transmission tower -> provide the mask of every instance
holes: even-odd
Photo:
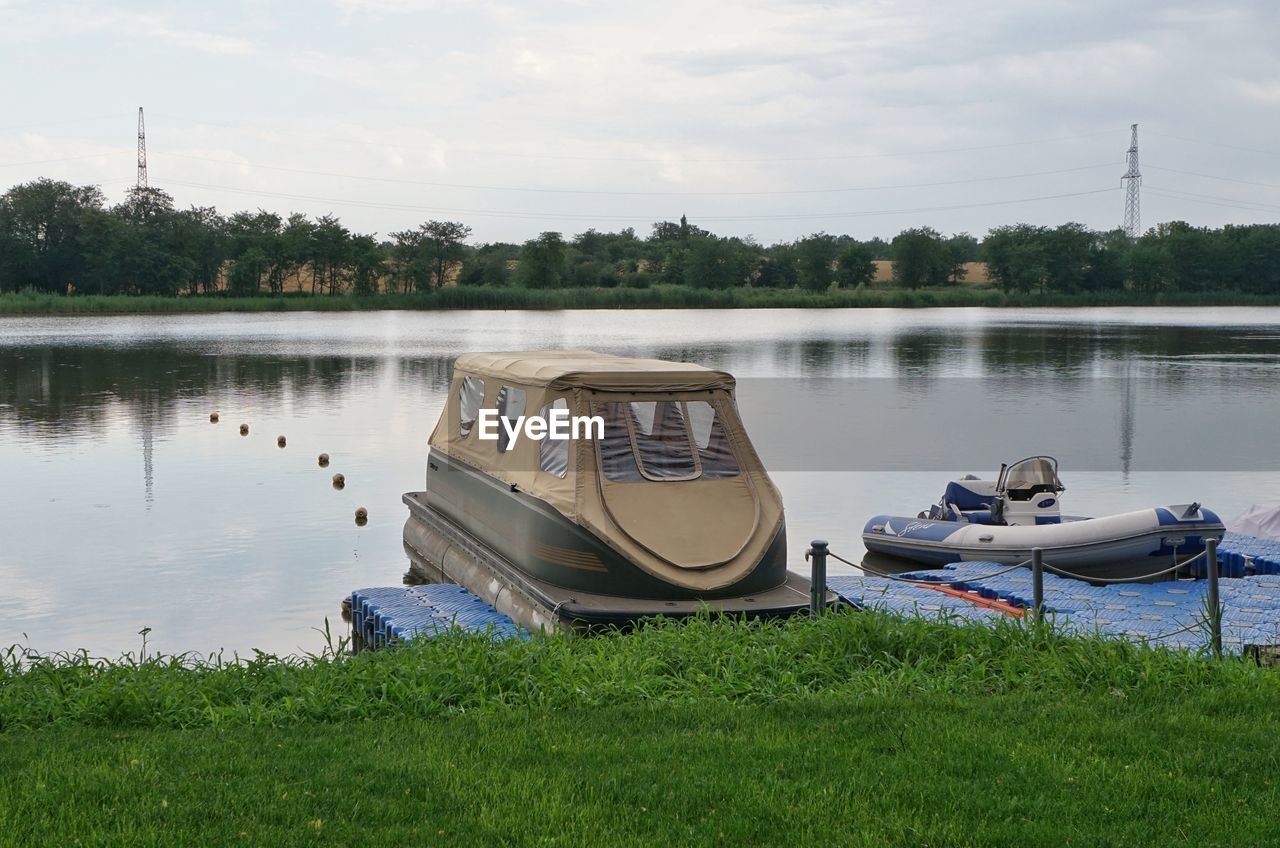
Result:
[[[139,106],[138,114],[137,157],[137,170],[136,187],[141,188],[146,188],[148,183],[144,118],[143,108]]]
[[[1140,216],[1140,197],[1141,175],[1139,171],[1138,141],[1137,137],[1138,125],[1134,123],[1131,127],[1131,144],[1128,150],[1128,169],[1121,182],[1126,184],[1126,196],[1123,229],[1130,238],[1136,239],[1141,235]]]

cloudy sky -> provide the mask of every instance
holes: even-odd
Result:
[[[464,220],[478,240],[523,240],[543,230],[638,229],[682,214],[713,230],[774,242],[821,230],[870,237],[920,225],[979,234],[1000,223],[1080,221],[1098,229],[1118,226],[1123,212],[1122,176],[1130,123],[1140,123],[1144,226],[1176,218],[1203,225],[1280,220],[1280,2],[980,0],[827,3],[694,0],[612,3],[385,0],[77,3],[0,0],[0,189],[41,175],[99,185],[115,201],[133,181],[136,107],[146,106],[150,182],[169,191],[179,204],[337,214],[353,229],[384,234],[434,217]]]

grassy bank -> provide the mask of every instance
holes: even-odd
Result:
[[[906,308],[961,307],[1020,308],[1042,307],[1280,305],[1280,297],[1225,292],[1209,293],[1162,293],[1116,292],[1092,294],[1046,294],[1006,293],[991,288],[955,287],[927,290],[875,288],[818,292],[743,288],[713,291],[682,286],[657,286],[645,289],[626,288],[533,290],[520,288],[448,288],[425,294],[388,294],[373,296],[319,296],[292,294],[280,297],[47,295],[30,293],[0,295],[0,315],[177,313],[208,312],[419,310],[477,309],[530,309],[795,308]]]
[[[81,658],[8,658],[0,680],[0,844],[294,844],[374,842],[393,844],[637,844],[678,843],[977,845],[1002,844],[1265,844],[1270,837],[1280,751],[1280,675],[1240,661],[1213,662],[1111,641],[1067,639],[1012,623],[992,629],[896,619],[866,612],[770,626],[705,620],[649,628],[633,636],[491,644],[476,638],[447,638],[401,650],[288,662],[262,656],[243,663],[192,664],[173,659],[100,663]]]

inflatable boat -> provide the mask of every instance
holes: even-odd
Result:
[[[869,552],[891,555],[911,562],[936,566],[959,561],[988,561],[1013,564],[1029,560],[1033,548],[1043,549],[1045,563],[1092,577],[1126,576],[1157,571],[1162,566],[1184,561],[1204,551],[1207,538],[1221,539],[1226,528],[1216,514],[1197,503],[1162,506],[1095,518],[1062,516],[1060,499],[1065,489],[1059,478],[1057,460],[1047,456],[1037,456],[1004,465],[995,480],[983,480],[972,476],[949,482],[940,501],[915,517],[878,515],[866,522],[862,538]]]
[[[424,490],[403,495],[410,513],[403,532],[412,578],[460,584],[532,630],[627,624],[649,616],[683,617],[705,608],[737,615],[784,616],[808,607],[809,581],[788,572],[783,502],[747,437],[737,411],[733,376],[693,364],[617,357],[586,351],[546,351],[525,353],[472,353],[456,359],[447,403],[430,438]]]

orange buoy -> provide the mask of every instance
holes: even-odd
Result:
[[[332,480],[332,484],[335,489],[342,489],[345,485],[345,478],[343,474],[339,473],[333,475]]]
[[[329,455],[326,453],[321,453],[318,458],[318,465],[323,468],[328,466],[330,461]]]

